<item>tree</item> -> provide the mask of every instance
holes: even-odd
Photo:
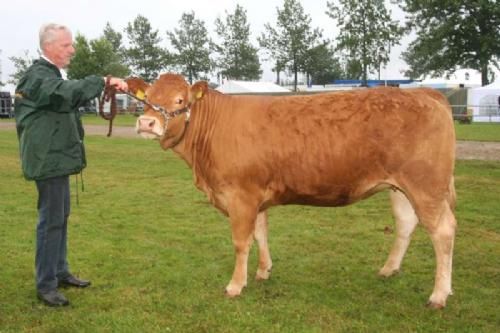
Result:
[[[132,68],[133,74],[142,77],[145,81],[152,82],[165,67],[169,64],[170,60],[169,55],[166,50],[159,46],[161,39],[158,30],[153,30],[148,19],[139,14],[131,24],[130,22],[125,30],[127,34],[130,46],[125,49],[125,53],[128,65]]]
[[[307,51],[309,54],[305,64],[305,71],[307,75],[309,84],[309,78],[313,83],[322,85],[330,83],[334,80],[344,76],[338,59],[334,57],[334,51],[329,46],[327,42],[325,42]]]
[[[280,84],[280,74],[286,67],[286,57],[282,49],[278,47],[280,42],[278,34],[276,30],[269,24],[265,24],[265,31],[258,37],[258,41],[260,46],[263,50],[267,56],[267,60],[274,61],[274,66],[272,70],[276,73],[276,84]]]
[[[86,37],[80,34],[77,34],[74,41],[75,53],[68,67],[68,77],[75,79],[79,79],[87,76],[91,74],[97,73],[97,65],[92,58],[92,51]]]
[[[390,47],[399,43],[400,38],[404,33],[404,29],[395,21],[391,21],[391,12],[387,10],[383,0],[336,0],[334,1],[328,1],[326,14],[330,17],[335,20],[340,32],[337,38],[337,49],[343,51],[348,57],[347,68],[355,70],[361,66],[361,70],[363,85],[366,85],[368,72],[379,69],[381,64],[386,64],[389,60]]]
[[[112,28],[109,22],[107,22],[103,32],[103,37],[110,42],[114,50],[120,55],[124,50],[122,43],[122,34]]]
[[[177,52],[173,55],[175,63],[180,67],[182,74],[188,77],[188,81],[192,84],[194,79],[203,78],[203,74],[208,74],[212,67],[212,62],[209,56],[211,49],[210,50],[211,41],[208,36],[205,24],[202,20],[196,19],[194,11],[183,13],[179,23],[179,29],[174,29],[174,32],[167,32],[171,43]]]
[[[355,50],[349,52],[342,52],[342,56],[345,74],[347,79],[353,79],[362,80],[363,76],[363,65],[361,59]]]
[[[249,40],[250,32],[250,27],[247,21],[246,11],[238,4],[233,14],[226,13],[226,18],[225,23],[221,18],[217,18],[215,22],[217,35],[222,39],[222,43],[215,46],[216,50],[221,56],[217,66],[221,69],[221,74],[229,79],[244,80],[258,80],[262,73],[256,47],[252,46]]]
[[[496,0],[473,0],[467,1],[445,0],[399,0],[400,7],[408,13],[407,27],[416,31],[417,37],[409,46],[408,50],[403,54],[403,59],[409,64],[410,70],[406,73],[411,77],[417,77],[429,73],[440,75],[454,70],[458,67],[472,68],[481,71],[483,85],[488,84],[488,72],[492,65],[499,69],[500,49],[500,3]]]
[[[320,29],[311,29],[311,20],[310,16],[304,13],[304,9],[298,0],[284,0],[284,4],[282,9],[277,8],[277,18],[276,27],[272,27],[269,23],[265,24],[265,32],[261,34],[259,42],[273,57],[276,62],[276,69],[279,70],[283,66],[290,70],[294,75],[294,91],[297,89],[298,72],[304,70],[309,54],[309,50],[317,45],[321,34]]]
[[[10,79],[6,82],[8,83],[17,86],[18,83],[27,70],[32,64],[35,58],[30,55],[28,50],[24,50],[24,54],[18,57],[14,56],[9,57],[8,59],[13,62],[15,69],[14,73],[9,75]]]
[[[93,51],[93,58],[96,63],[98,67],[98,71],[95,73],[106,75],[111,75],[117,77],[124,77],[130,74],[130,70],[123,62],[123,58],[114,47],[105,37],[101,37],[101,38],[93,40],[90,43],[91,50]]]
[[[82,35],[78,34],[75,39],[75,54],[68,68],[68,77],[72,79],[80,79],[92,74],[104,76],[109,75],[121,77],[127,76],[130,72],[127,66],[126,66],[121,62],[122,60],[109,40],[104,37],[89,41]]]

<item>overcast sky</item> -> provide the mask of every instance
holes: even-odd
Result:
[[[38,31],[42,24],[52,22],[67,25],[75,36],[78,32],[91,39],[100,37],[107,22],[116,30],[123,33],[124,28],[140,14],[149,20],[153,29],[158,30],[163,40],[167,40],[166,31],[171,31],[178,26],[182,13],[194,10],[196,18],[203,20],[208,31],[214,36],[214,22],[217,17],[225,18],[226,12],[233,13],[237,3],[246,9],[251,31],[251,42],[257,47],[256,37],[264,30],[264,24],[270,22],[274,27],[277,18],[276,7],[282,8],[283,0],[159,0],[12,0],[8,4],[3,4],[0,19],[0,57],[1,75],[0,80],[7,81],[14,70],[13,64],[8,58],[12,56],[22,56],[24,51],[28,49],[31,56],[36,56],[38,47]],[[327,0],[300,0],[304,10],[312,19],[312,28],[322,28],[324,38],[334,39],[338,33],[334,21],[325,14]],[[382,70],[382,78],[402,78],[401,70],[406,68],[406,64],[400,59],[401,47],[394,47],[391,53],[391,61],[385,70]],[[264,71],[262,81],[273,81],[276,75],[270,71],[271,65],[261,62]],[[405,17],[398,8],[390,7],[395,18]],[[406,46],[409,38],[404,38],[402,44]],[[13,90],[13,87],[9,86],[2,89]]]

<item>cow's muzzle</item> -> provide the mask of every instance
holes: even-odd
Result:
[[[156,118],[148,116],[142,116],[138,117],[136,124],[136,132],[145,138],[157,138],[162,136],[164,131],[159,122]]]

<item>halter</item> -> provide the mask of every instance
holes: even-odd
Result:
[[[154,111],[159,113],[163,116],[165,125],[165,128],[169,120],[176,117],[177,116],[182,114],[185,113],[187,114],[186,122],[189,121],[190,113],[190,104],[185,107],[181,109],[174,111],[169,111],[167,110],[163,107],[159,105],[151,103],[144,98],[145,99],[142,99],[133,94],[126,92],[123,93],[133,98],[138,101],[139,101],[148,106]]]

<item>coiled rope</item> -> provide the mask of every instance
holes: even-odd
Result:
[[[110,137],[112,133],[112,127],[113,121],[117,113],[116,102],[116,89],[110,84],[111,76],[107,75],[104,90],[99,100],[99,115],[104,119],[109,121],[109,127],[107,137]],[[104,113],[104,104],[110,102],[110,113]]]

